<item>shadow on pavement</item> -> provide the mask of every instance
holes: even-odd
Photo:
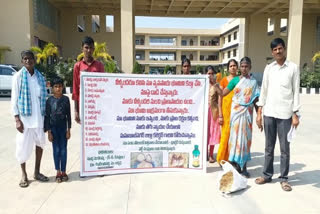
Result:
[[[315,170],[311,171],[307,171],[301,172],[296,173],[290,177],[289,176],[289,181],[292,186],[296,186],[303,185],[311,184],[315,187],[320,188],[320,170]]]

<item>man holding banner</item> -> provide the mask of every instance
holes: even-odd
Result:
[[[80,74],[82,71],[89,72],[104,72],[104,65],[100,62],[96,60],[94,60],[93,55],[93,53],[95,49],[94,45],[94,41],[91,37],[85,36],[82,42],[82,50],[84,57],[78,62],[74,65],[73,80],[73,90],[72,99],[74,100],[75,108],[75,122],[80,123],[79,109],[80,79]]]

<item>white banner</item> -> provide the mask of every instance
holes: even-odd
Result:
[[[82,134],[81,155],[81,176],[158,171],[206,171],[207,127],[208,101],[208,90],[209,82],[206,75],[176,75],[172,76],[166,75],[135,75],[81,72],[81,99],[80,97]]]

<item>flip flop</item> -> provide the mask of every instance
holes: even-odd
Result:
[[[214,158],[210,156],[209,159],[209,163],[214,163],[215,161],[215,159]]]
[[[46,182],[49,181],[49,178],[40,173],[36,175],[34,175],[34,179],[42,182]]]
[[[260,185],[263,184],[268,183],[272,181],[272,179],[267,179],[263,177],[258,177],[255,181],[255,183]]]
[[[244,172],[240,172],[242,173],[240,174],[246,178],[250,178],[250,176],[249,172],[246,171],[242,171]]]
[[[69,180],[68,175],[64,173],[64,174],[61,175],[61,178],[63,182],[65,182]]]
[[[287,181],[284,181],[280,183],[283,190],[289,192],[287,191],[292,191],[292,187],[291,186]]]
[[[19,184],[19,185],[21,188],[25,188],[29,186],[29,182],[28,179],[23,179],[25,180],[21,180]]]

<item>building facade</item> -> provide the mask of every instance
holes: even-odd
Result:
[[[181,74],[181,62],[183,58],[188,58],[191,62],[191,72],[194,73],[199,72],[203,73],[205,68],[210,65],[216,67],[220,67],[226,64],[229,59],[233,58],[238,60],[244,56],[244,41],[245,19],[231,19],[219,29],[172,29],[168,28],[164,29],[158,28],[136,28],[135,43],[135,58],[144,68],[144,72],[153,74],[164,73],[165,67],[170,65],[170,70],[174,73]]]
[[[136,56],[136,51],[140,53],[140,57],[144,57],[150,61],[150,53],[154,58],[175,59],[171,66],[178,65],[181,55],[190,56],[190,51],[184,48],[191,45],[189,38],[179,40],[178,34],[174,33],[176,47],[165,51],[171,54],[162,55],[162,49],[135,46],[136,38],[141,32],[135,32],[135,16],[184,17],[206,17],[245,18],[245,29],[233,35],[227,30],[221,30],[209,35],[205,32],[198,35],[186,32],[185,36],[194,37],[192,46],[198,46],[200,50],[195,50],[192,54],[194,66],[204,64],[210,60],[210,64],[218,64],[226,62],[229,56],[239,56],[243,53],[254,61],[252,71],[262,74],[264,67],[272,57],[269,45],[271,40],[276,37],[282,37],[287,43],[287,58],[301,67],[307,64],[311,64],[311,58],[320,48],[320,9],[318,0],[235,0],[231,1],[219,0],[214,1],[206,0],[184,0],[178,1],[164,0],[37,0],[12,0],[4,1],[0,10],[0,47],[6,48],[2,58],[5,63],[20,64],[20,52],[35,45],[42,47],[47,42],[51,42],[58,46],[63,58],[76,58],[81,51],[81,39],[87,35],[92,37],[98,42],[106,42],[108,51],[120,65],[121,70],[127,73],[131,73]],[[244,34],[244,42],[238,44],[238,50],[234,52],[235,46],[230,48],[226,46],[229,41],[231,46],[234,37],[239,38]],[[287,33],[284,33],[281,19],[287,19]],[[209,37],[206,46],[201,44],[201,40],[206,41],[206,35],[213,38],[209,47]],[[219,48],[216,44],[218,35],[220,39]],[[159,65],[149,65],[149,69]],[[157,40],[153,40],[152,44],[157,44]],[[161,60],[152,60],[157,64]],[[162,44],[166,40],[158,40]],[[165,66],[166,62],[162,62],[161,66]],[[167,40],[168,44],[175,42]],[[273,30],[268,29],[272,24]],[[177,72],[181,69],[176,67]],[[149,52],[149,56],[145,55]]]

